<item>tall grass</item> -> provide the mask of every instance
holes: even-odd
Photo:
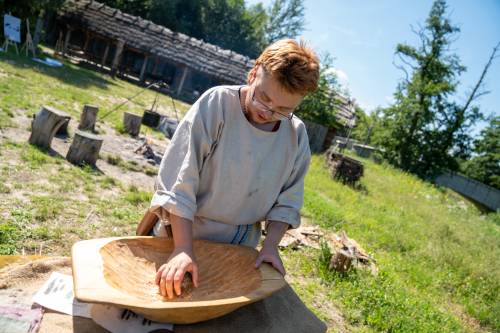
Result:
[[[331,231],[346,230],[349,236],[357,240],[376,258],[380,272],[378,276],[363,272],[354,272],[346,276],[340,276],[327,272],[324,259],[318,261],[318,273],[330,287],[330,299],[343,308],[352,324],[361,323],[378,331],[453,332],[470,330],[463,321],[477,321],[480,325],[493,330],[500,330],[500,266],[498,258],[500,254],[500,229],[498,222],[499,214],[482,215],[473,205],[448,192],[385,165],[379,165],[364,159],[365,175],[362,180],[362,192],[331,180],[323,156],[313,156],[311,167],[306,179],[304,213],[320,226]]]

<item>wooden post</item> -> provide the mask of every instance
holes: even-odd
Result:
[[[117,45],[114,57],[112,64],[111,71],[111,76],[114,78],[118,69],[119,64],[121,59],[121,57],[125,43],[123,40],[119,40]]]
[[[68,47],[71,36],[72,30],[70,27],[68,27],[65,38],[63,49],[62,55],[65,56],[67,52]]]
[[[45,149],[49,149],[53,138],[56,133],[61,126],[68,123],[71,118],[69,114],[47,106],[43,106],[39,112],[35,115],[31,125],[31,134],[28,143],[39,146]]]
[[[72,143],[67,154],[66,159],[70,162],[76,165],[83,165],[88,164],[94,167],[99,156],[99,152],[101,148],[103,142],[102,138],[90,133],[77,130]]]
[[[106,45],[103,57],[102,58],[101,64],[101,68],[104,68],[109,51],[109,42],[107,42]]]
[[[64,47],[63,37],[63,33],[61,29],[59,32],[59,36],[57,41],[56,44],[54,51],[54,55],[62,54]]]
[[[182,90],[186,77],[188,73],[188,68],[186,65],[183,70],[182,76],[180,80],[179,84],[177,88],[176,94],[179,95],[181,94]]]
[[[147,67],[149,57],[146,55],[143,62],[140,74],[140,82],[143,83],[145,82],[145,74]]]
[[[156,76],[157,69],[159,61],[158,57],[155,57],[155,62],[154,67],[152,72],[153,76]]]
[[[84,105],[84,107],[81,115],[80,122],[78,128],[79,130],[95,132],[95,125],[98,111],[98,107],[90,105]]]
[[[130,134],[131,136],[135,136],[139,135],[140,131],[140,127],[142,122],[142,117],[138,115],[126,112],[124,112],[124,116],[123,120],[124,124],[124,128],[125,132]]]
[[[89,42],[90,42],[91,38],[90,34],[87,30],[85,40],[83,48],[83,52],[85,56],[87,51],[87,50]]]

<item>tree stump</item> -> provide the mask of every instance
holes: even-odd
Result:
[[[33,116],[34,118],[31,125],[31,134],[29,139],[29,143],[46,149],[50,149],[51,142],[54,136],[63,125],[67,126],[71,118],[70,115],[62,111],[46,106],[42,106],[41,110]]]
[[[140,132],[140,128],[142,121],[142,117],[138,115],[126,112],[125,111],[123,120],[124,124],[124,131],[132,136],[138,136]]]
[[[84,105],[84,107],[81,115],[80,122],[78,128],[79,130],[95,132],[95,125],[98,111],[98,107],[90,105]]]
[[[332,269],[338,272],[343,273],[347,272],[351,267],[352,263],[355,258],[354,256],[349,253],[350,252],[343,250],[339,250],[341,251],[336,252],[334,256],[332,257],[329,265],[329,269],[332,270]]]
[[[352,158],[350,158],[342,154],[335,152],[333,147],[328,150],[326,154],[327,160],[327,164],[331,172],[334,179],[340,179],[345,184],[347,183],[353,186],[364,174],[364,168],[362,163]]]
[[[100,137],[90,133],[77,130],[72,143],[67,154],[66,159],[70,162],[76,165],[83,165],[87,164],[95,167],[103,141],[104,140]]]

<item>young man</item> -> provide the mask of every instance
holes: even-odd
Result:
[[[258,245],[261,234],[261,221],[265,221],[267,235],[256,262],[256,268],[263,262],[267,262],[285,276],[285,272],[278,250],[278,244],[288,228],[297,228],[300,223],[300,211],[303,201],[304,178],[310,161],[310,153],[305,125],[293,113],[306,94],[316,89],[319,77],[319,62],[314,52],[303,44],[288,39],[278,41],[267,47],[257,60],[247,79],[248,84],[244,86],[219,86],[206,91],[193,105],[179,125],[161,162],[156,191],[153,197],[150,209],[161,219],[154,228],[155,236],[166,236],[165,223],[171,226],[175,248],[167,262],[158,269],[156,280],[162,295],[170,298],[181,293],[181,283],[186,272],[191,272],[195,287],[204,281],[198,281],[198,268],[192,246],[192,239],[204,239],[254,247]]]

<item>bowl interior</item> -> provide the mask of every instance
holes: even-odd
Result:
[[[189,289],[180,296],[170,300],[161,296],[155,281],[156,272],[160,266],[166,262],[173,249],[173,240],[161,238],[140,238],[138,239],[123,239],[110,242],[100,249],[102,260],[105,280],[110,286],[132,297],[147,301],[166,301],[177,302],[218,300],[243,296],[261,287],[261,272],[253,267],[258,253],[253,249],[240,246],[195,240],[193,246],[199,269],[199,287]]]

